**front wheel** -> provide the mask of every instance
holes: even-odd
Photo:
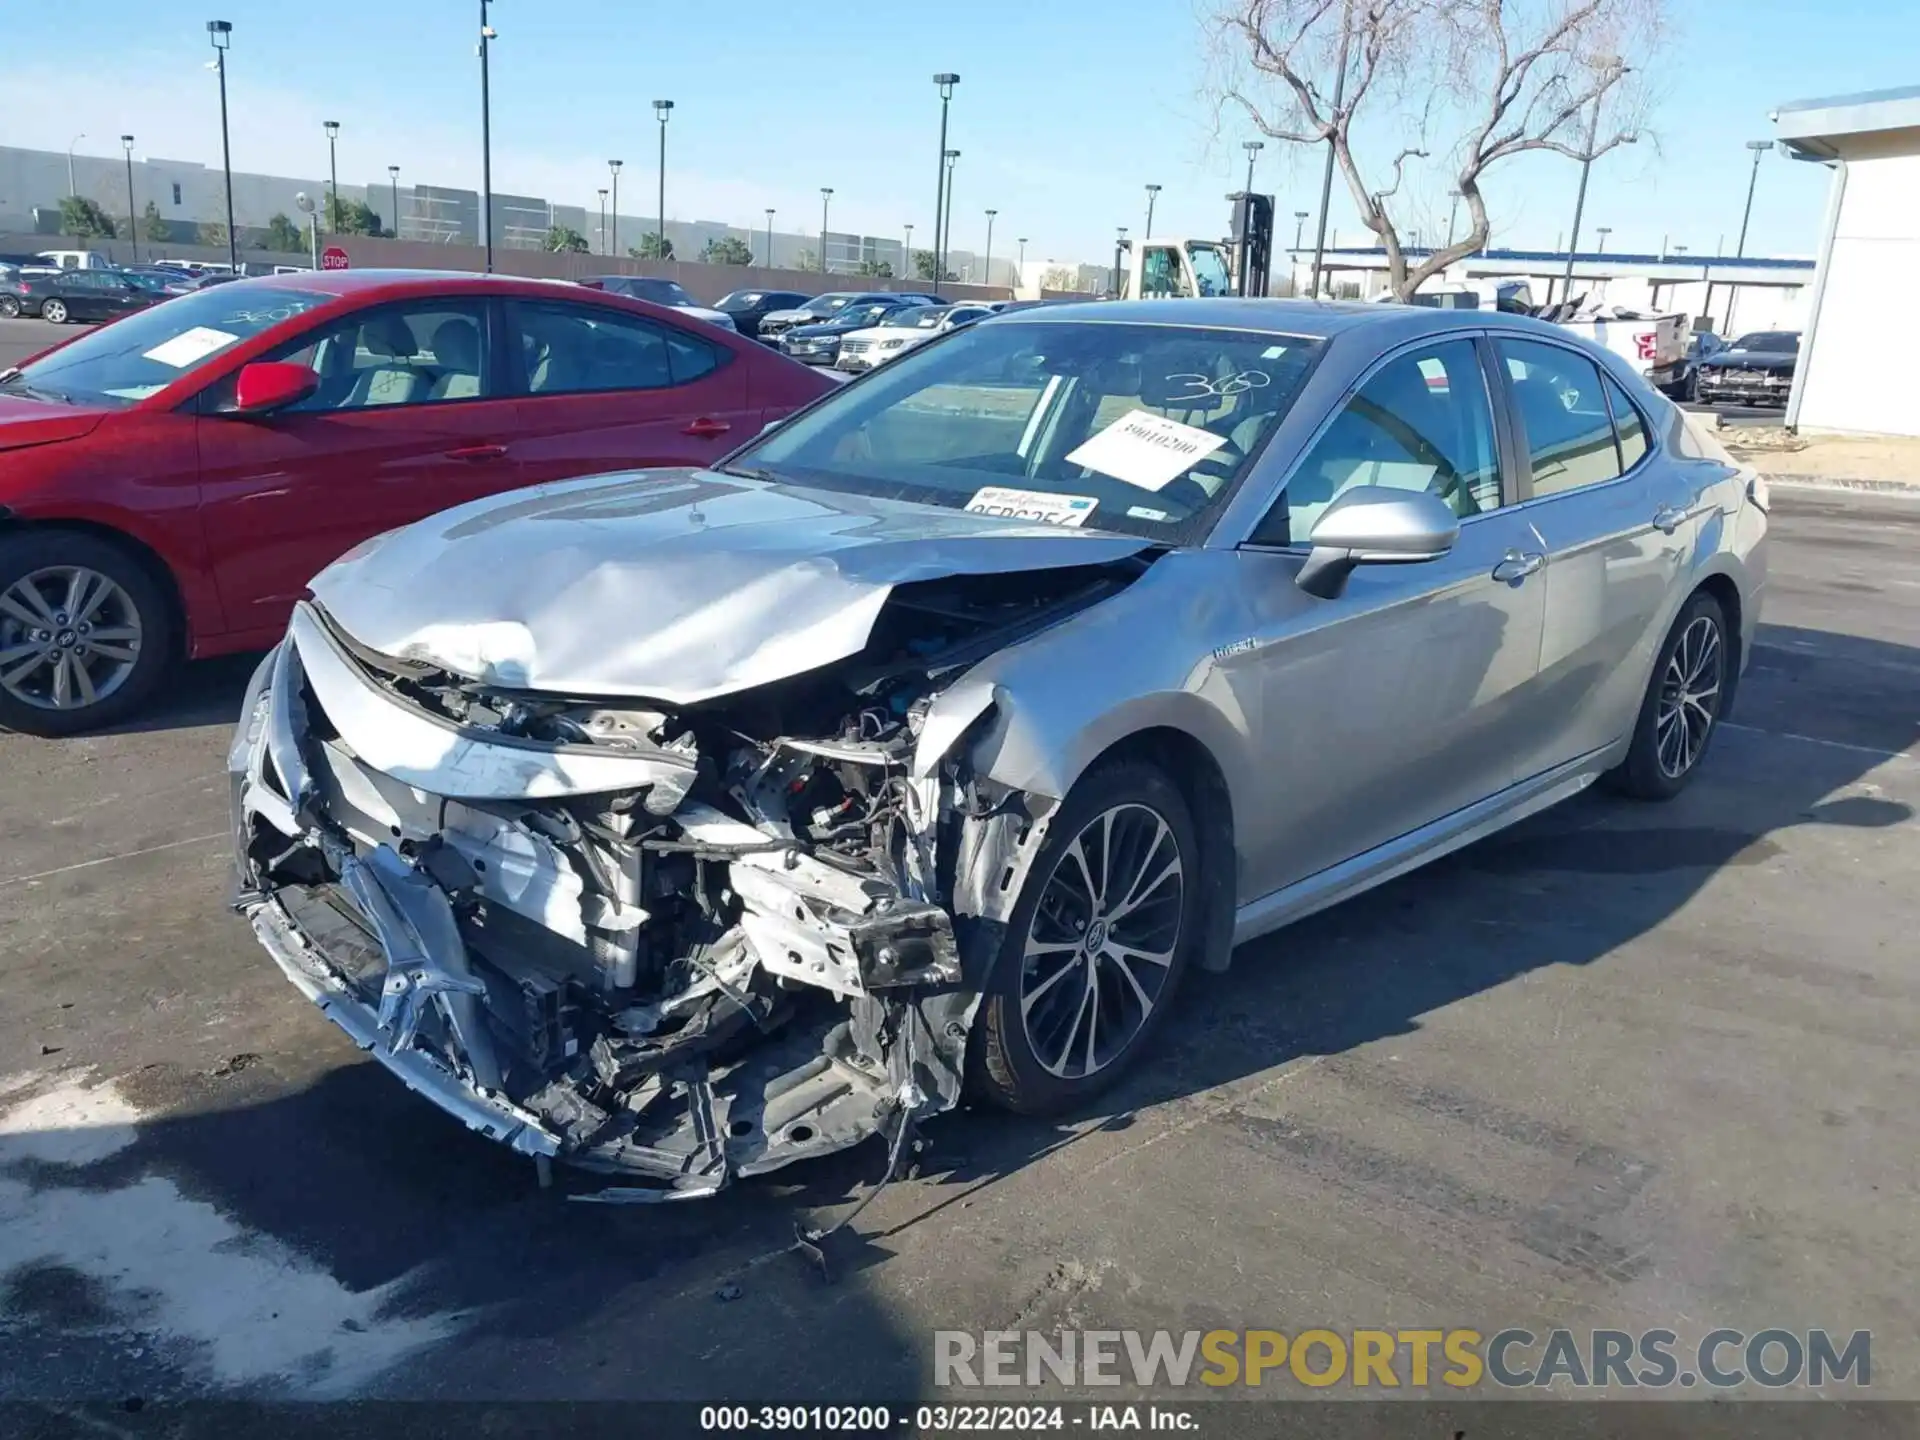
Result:
[[[1701,591],[1692,596],[1671,629],[1656,662],[1625,760],[1608,776],[1615,788],[1638,799],[1669,800],[1687,786],[1704,756],[1718,724],[1728,692],[1732,651],[1722,607],[1712,595]]]
[[[64,324],[69,319],[68,310],[63,301],[56,298],[48,298],[42,305],[41,314],[42,318],[51,324]]]
[[[1048,1114],[1071,1108],[1103,1090],[1137,1060],[1171,1004],[1190,949],[1201,929],[1202,883],[1197,833],[1182,793],[1162,771],[1142,762],[1106,765],[1084,776],[1063,803],[1023,888],[988,981],[972,1048],[971,1085],[979,1096],[1017,1113]]]

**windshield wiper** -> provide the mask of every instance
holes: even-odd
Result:
[[[717,467],[719,472],[741,478],[747,478],[769,483],[783,483],[782,477],[763,467],[735,465]]]
[[[16,370],[0,378],[0,388],[32,398],[55,403],[72,403],[71,397],[63,392],[24,382]]]

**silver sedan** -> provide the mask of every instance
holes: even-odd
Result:
[[[324,572],[253,682],[230,756],[242,911],[290,981],[415,1091],[520,1152],[629,1175],[628,1198],[681,1196],[882,1134],[897,1154],[912,1126],[972,1092],[1019,1112],[1049,1112],[1081,1102],[1147,1055],[1187,967],[1223,970],[1234,947],[1604,781],[1642,800],[1674,796],[1700,767],[1748,657],[1765,587],[1765,488],[1616,358],[1546,324],[1498,314],[1213,299],[1052,307],[1006,315],[937,340],[825,397],[709,470],[611,474],[479,501],[368,542]]]

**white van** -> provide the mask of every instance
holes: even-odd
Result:
[[[63,270],[109,270],[115,268],[106,256],[90,250],[49,250],[36,253],[36,258],[48,266]]]

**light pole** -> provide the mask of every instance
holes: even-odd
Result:
[[[1028,237],[1017,237],[1018,257],[1016,268],[1016,284],[1020,284],[1024,274],[1024,252],[1028,242]]]
[[[329,120],[322,123],[329,142],[330,166],[329,198],[327,219],[331,231],[338,232],[341,222],[337,183],[337,141],[340,125],[338,121]]]
[[[138,238],[131,157],[135,137],[130,134],[123,134],[120,138],[125,154],[129,227],[129,238],[132,244],[132,255],[135,262],[139,259]]]
[[[1311,272],[1310,296],[1315,297],[1319,295],[1335,157],[1334,144],[1331,129],[1328,138],[1317,229],[1315,254]],[[1344,100],[1344,89],[1348,65],[1351,14],[1348,0],[1343,0],[1341,15],[1341,35],[1338,53],[1336,82],[1331,106],[1330,123],[1337,118]]]
[[[1743,258],[1757,185],[1758,174],[1761,158],[1774,146],[1770,140],[1744,142],[1753,155],[1753,162],[1750,174],[1750,180],[1736,252],[1736,258]],[[1727,328],[1731,333],[1733,312],[1738,296],[1738,284],[1732,286],[1728,304]],[[1712,291],[1709,285],[1709,300]]]
[[[1146,222],[1142,237],[1150,238],[1153,232],[1153,216],[1158,193],[1162,190],[1162,185],[1149,183],[1145,187],[1147,198]]]
[[[941,225],[941,241],[937,266],[938,273],[943,277],[947,272],[951,241],[951,212],[953,200],[953,171],[961,152],[957,148],[944,151],[945,169],[945,205]]]
[[[74,149],[80,139],[87,138],[84,132],[72,138],[67,152],[68,192],[69,198],[77,194],[74,175]]]
[[[943,72],[932,76],[941,98],[941,117],[937,166],[937,184],[932,251],[935,273],[932,280],[932,293],[938,297],[940,280],[944,270],[943,217],[947,212],[947,185],[951,166],[947,151],[948,113],[951,96],[961,77],[957,73]]]
[[[773,268],[773,222],[776,211],[773,207],[766,207],[765,212],[767,224],[767,249],[764,263],[769,268]]]
[[[820,253],[819,257],[820,269],[823,274],[827,272],[827,261],[826,257],[828,222],[828,208],[833,191],[833,187],[821,187],[822,201],[822,212]]]
[[[488,7],[491,0],[480,0],[480,38],[478,52],[480,63],[482,99],[482,141],[483,179],[481,223],[483,234],[485,272],[491,272],[493,260],[493,236],[491,220],[490,90],[489,66],[490,44],[497,35],[488,22]]]
[[[317,272],[320,266],[319,219],[314,201],[303,191],[297,193],[295,197],[296,208],[301,212],[308,222],[311,265],[313,270]]]
[[[600,186],[596,191],[599,207],[599,226],[597,235],[600,251],[603,255],[608,253],[607,220],[607,205],[608,189]]]
[[[221,106],[222,145],[230,271],[238,274],[237,243],[233,220],[232,179],[227,100],[225,56],[230,45],[231,23],[223,20],[209,20],[207,26],[211,43],[216,52],[216,69],[218,74]]]
[[[1295,215],[1296,221],[1296,236],[1293,249],[1296,253],[1301,249],[1305,221],[1309,218],[1310,212],[1306,211],[1296,211]]]
[[[390,178],[390,228],[392,236],[396,239],[400,237],[400,218],[397,191],[397,180],[401,166],[391,163],[388,167]]]
[[[1247,152],[1248,158],[1247,178],[1245,191],[1250,197],[1253,187],[1255,160],[1260,150],[1264,148],[1264,142],[1256,139],[1243,142],[1243,148]]]
[[[1446,244],[1449,248],[1454,240],[1459,202],[1462,197],[1462,192],[1457,189],[1452,189],[1448,192],[1451,201]]]
[[[903,255],[904,256],[902,278],[913,279],[913,255],[911,243],[911,237],[914,226],[908,221],[904,226],[905,237]]]
[[[612,255],[618,254],[618,181],[623,162],[618,159],[610,159],[607,163],[610,171],[612,191],[611,198],[611,236],[608,253]]]
[[[1120,275],[1123,251],[1126,245],[1127,227],[1119,225],[1116,236],[1113,275],[1111,288],[1114,298],[1119,298],[1121,293]]]
[[[982,269],[982,283],[991,286],[991,251],[994,220],[997,214],[997,209],[989,208],[985,210],[987,221],[985,252]]]
[[[1574,257],[1577,251],[1589,176],[1595,150],[1601,106],[1605,91],[1603,86],[1594,98],[1586,145],[1582,157],[1581,175],[1578,187],[1570,241],[1568,245],[1561,298],[1564,302],[1572,296]],[[1601,63],[1597,68],[1610,73],[1616,81],[1630,71],[1616,56],[1601,57]]]
[[[1603,253],[1607,238],[1612,232],[1612,227],[1606,226],[1596,227],[1596,234],[1598,238],[1597,253]]]
[[[667,123],[675,102],[671,100],[654,100],[653,106],[659,121],[659,142],[658,217],[657,230],[656,258],[667,259],[667,252],[664,231],[664,207],[666,140]]]

